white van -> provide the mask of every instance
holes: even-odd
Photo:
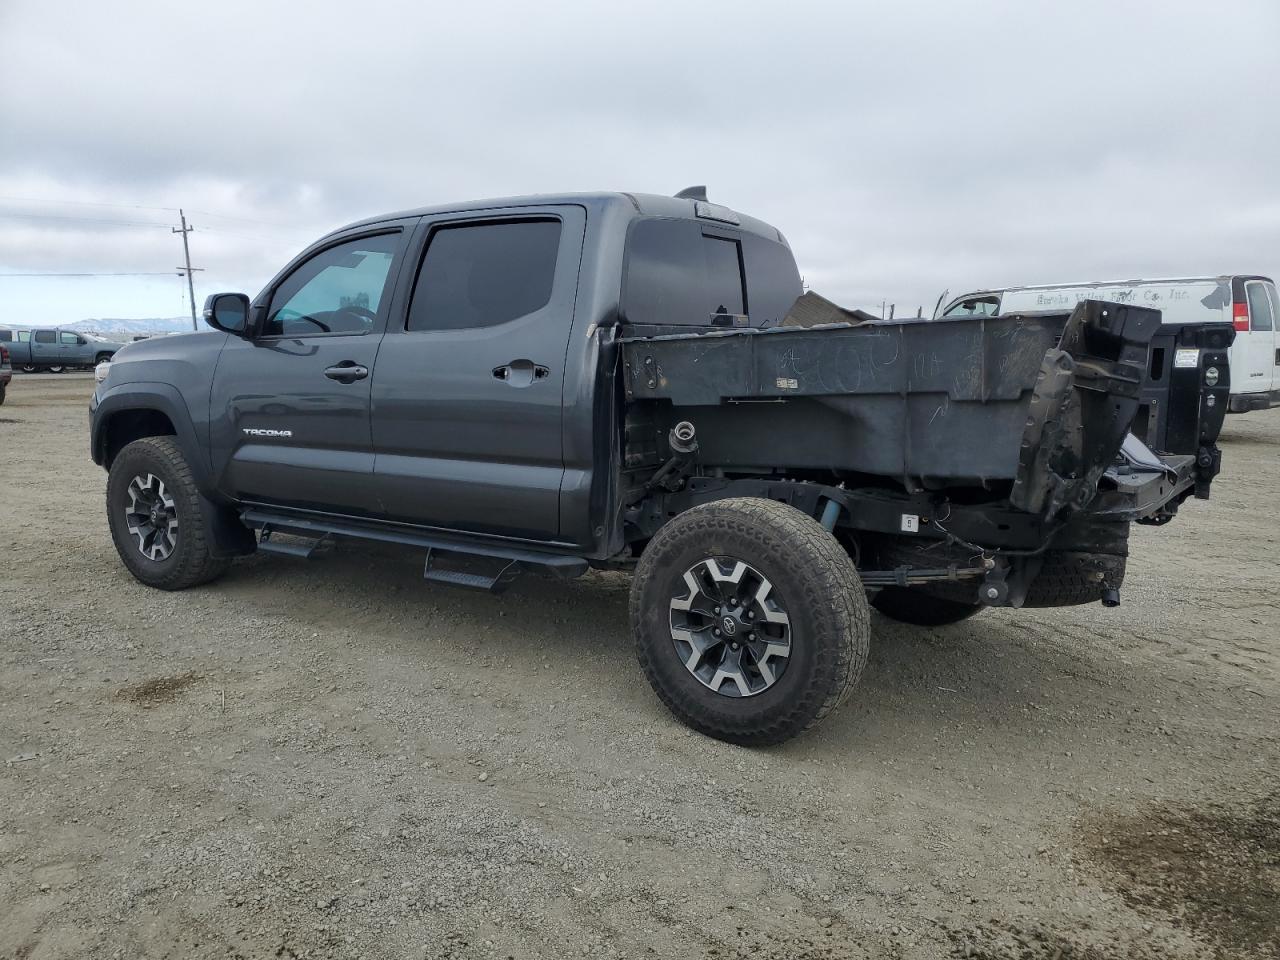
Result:
[[[991,315],[1040,311],[1070,311],[1082,299],[1096,299],[1141,305],[1161,310],[1164,324],[1222,321],[1234,324],[1237,336],[1230,350],[1231,394],[1228,410],[1239,413],[1280,403],[1280,323],[1280,297],[1271,278],[1254,275],[1223,276],[1077,283],[1013,287],[973,292],[949,301],[935,316]]]

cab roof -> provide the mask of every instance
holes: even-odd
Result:
[[[633,216],[698,219],[709,224],[721,223],[786,245],[786,239],[778,229],[769,224],[711,201],[690,198],[626,192],[581,192],[577,193],[545,194],[475,200],[419,207],[375,216],[354,222],[331,232],[336,234],[355,228],[373,225],[391,220],[447,214],[480,213],[492,210],[561,205],[580,205],[589,211],[623,207]],[[716,210],[732,215],[736,222],[721,219],[715,215]],[[700,216],[699,207],[705,210]]]

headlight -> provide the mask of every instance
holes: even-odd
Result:
[[[1216,385],[1219,379],[1219,372],[1216,366],[1210,366],[1205,370],[1204,379],[1206,385],[1212,387]]]
[[[100,385],[105,379],[109,371],[110,365],[110,361],[103,361],[95,366],[94,373],[95,382]]]

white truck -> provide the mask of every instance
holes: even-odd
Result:
[[[992,316],[1043,311],[1070,311],[1080,301],[1092,299],[1138,305],[1160,310],[1163,324],[1231,322],[1237,334],[1230,348],[1231,390],[1228,410],[1237,413],[1280,404],[1280,333],[1277,329],[1280,312],[1280,300],[1273,280],[1261,275],[1240,274],[1215,276],[1092,282],[1006,287],[971,292],[950,300],[934,315],[939,317]]]

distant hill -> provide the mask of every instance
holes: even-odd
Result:
[[[175,332],[188,332],[192,330],[190,316],[184,317],[152,318],[106,318],[88,319],[58,324],[0,324],[0,329],[29,329],[35,326],[56,326],[125,339],[135,336]]]

